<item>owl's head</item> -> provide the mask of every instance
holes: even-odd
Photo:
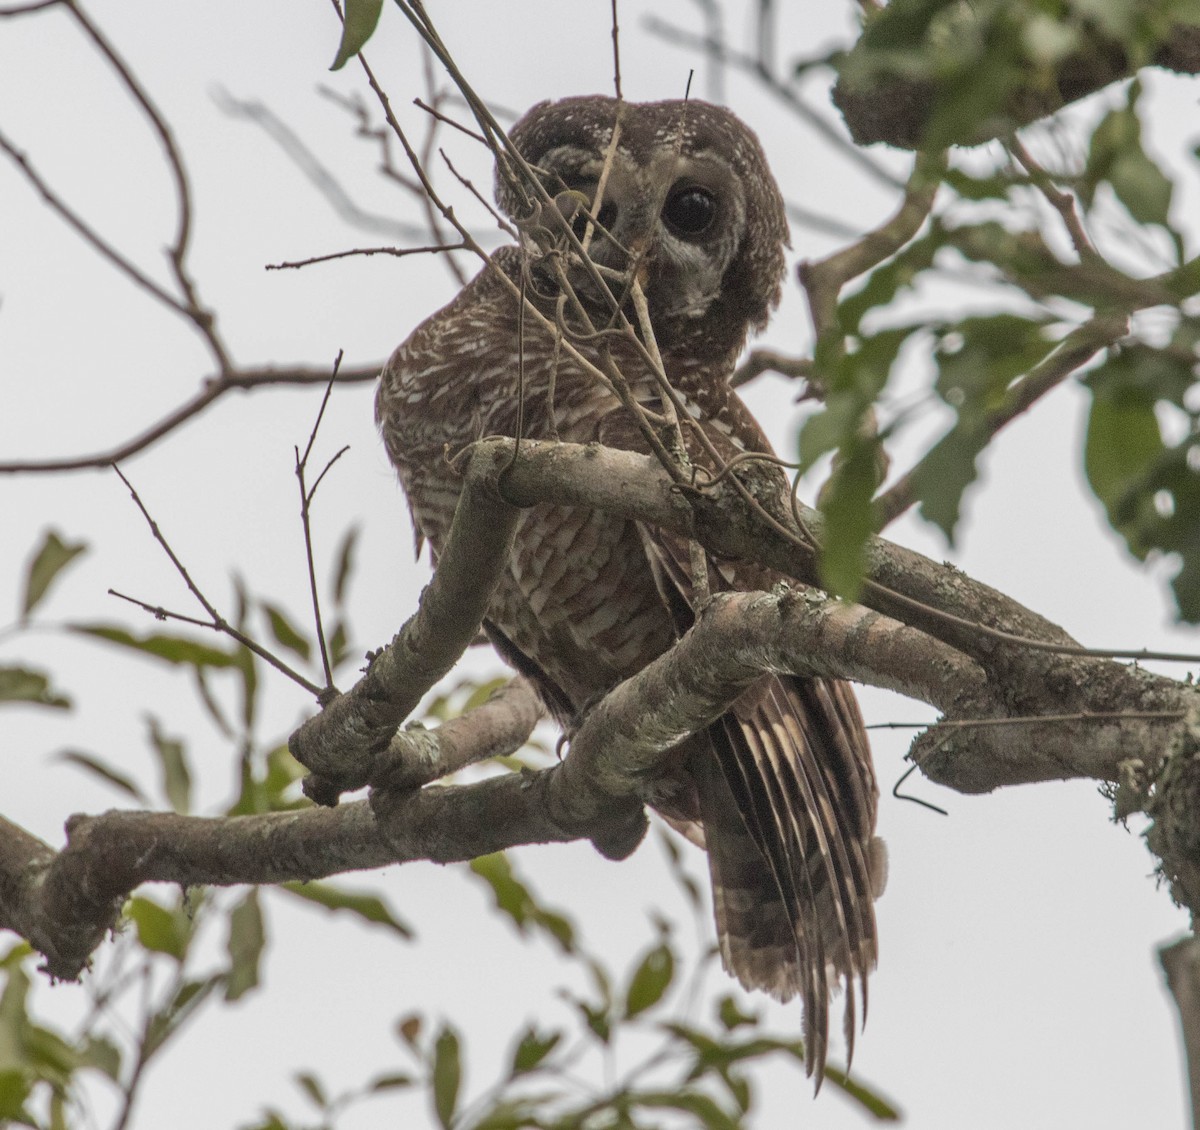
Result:
[[[511,139],[523,157],[537,171],[548,193],[569,208],[576,192],[593,204],[619,114],[620,130],[596,218],[609,235],[596,232],[589,250],[593,261],[620,273],[636,267],[646,295],[658,343],[664,352],[717,355],[740,348],[750,330],[762,328],[780,296],[788,234],[783,202],[756,136],[734,115],[721,107],[695,100],[621,104],[609,97],[587,96],[537,104],[512,128]],[[518,221],[528,216],[528,193],[505,171],[497,171],[497,199],[505,213]],[[576,231],[582,235],[584,217],[576,217]],[[587,284],[578,288],[586,301]]]

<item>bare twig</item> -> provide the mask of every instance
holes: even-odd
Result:
[[[177,286],[184,299],[181,310],[202,335],[220,371],[224,373],[229,371],[231,364],[226,347],[216,331],[214,313],[200,303],[196,283],[186,266],[192,219],[191,190],[182,157],[171,130],[162,114],[136,76],[97,25],[93,23],[77,0],[68,0],[67,6],[78,24],[118,75],[123,85],[148,120],[161,145],[174,183],[178,212],[176,235],[167,252]]]
[[[462,242],[455,244],[443,244],[409,248],[380,247],[352,249],[308,258],[296,261],[287,261],[275,264],[266,264],[265,270],[295,269],[330,261],[359,256],[388,255],[399,258],[421,254],[441,253],[467,249]]]
[[[734,372],[729,382],[732,387],[741,387],[765,372],[774,372],[787,377],[809,380],[813,377],[815,369],[812,359],[791,357],[769,349],[761,348],[752,350]]]
[[[429,105],[420,98],[414,98],[413,104],[434,117],[439,121],[453,128],[474,140],[486,146],[488,143],[486,138],[480,133],[471,129],[446,115],[441,111],[433,106]]]
[[[343,355],[340,350],[334,362],[303,456],[296,447],[295,471],[300,495],[301,515],[310,593],[313,611],[315,631],[321,656],[325,685],[324,696],[336,693],[333,686],[332,671],[327,641],[323,625],[313,550],[311,527],[311,507],[317,489],[328,470],[347,449],[343,448],[330,460],[310,490],[306,484],[307,465],[340,368]]]
[[[112,468],[129,491],[133,500],[146,521],[153,536],[165,553],[189,590],[211,619],[207,623],[169,612],[160,606],[154,606],[112,590],[112,595],[139,605],[160,619],[172,618],[203,626],[229,636],[250,650],[293,681],[311,692],[320,693],[318,688],[288,665],[224,619],[195,583],[181,560],[174,551],[132,484],[115,463]]]
[[[618,0],[611,0],[611,31],[613,62],[613,75],[614,95],[619,102],[623,99],[621,77],[619,31],[618,14]]]
[[[927,153],[918,155],[904,190],[904,197],[897,211],[885,222],[845,248],[819,261],[806,261],[800,264],[798,273],[807,295],[814,327],[818,336],[836,332],[836,305],[841,289],[849,281],[862,275],[895,253],[914,237],[930,214],[946,165],[945,153]]]
[[[29,14],[62,4],[66,0],[29,0],[31,2],[0,8],[0,18],[16,17]]]
[[[1165,974],[1168,987],[1178,1010],[1187,1062],[1193,1130],[1200,1130],[1200,942],[1192,933],[1169,945],[1162,946],[1157,953]]]
[[[201,391],[143,432],[111,449],[87,455],[45,459],[25,459],[0,462],[0,475],[27,473],[50,473],[102,468],[123,462],[149,448],[198,415],[229,392],[276,385],[288,386],[326,383],[329,378],[328,368],[291,368],[233,369],[225,374],[206,380]],[[381,364],[341,371],[338,379],[340,384],[362,383],[377,380]]]
[[[1004,143],[1012,158],[1024,168],[1030,179],[1047,201],[1059,214],[1081,261],[1099,260],[1099,255],[1087,234],[1078,211],[1074,195],[1059,188],[1052,178],[1028,151],[1015,132]]]
[[[410,714],[426,691],[451,668],[475,637],[507,561],[519,511],[503,502],[499,491],[478,489],[469,478],[464,484],[448,538],[439,558],[434,578],[422,596],[419,609],[384,650],[373,655],[364,678],[294,733],[289,744],[294,756],[314,774],[305,784],[307,794],[323,803],[335,803],[338,793],[358,788],[370,781],[378,751],[387,747],[400,723]]]

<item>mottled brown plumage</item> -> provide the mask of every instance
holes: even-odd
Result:
[[[642,285],[667,377],[685,400],[685,445],[693,463],[710,471],[743,452],[770,452],[769,442],[727,382],[750,330],[761,328],[779,297],[788,234],[781,199],[754,135],[732,114],[702,102],[617,105],[611,98],[588,97],[538,105],[513,129],[512,140],[556,202],[543,207],[507,160],[497,176],[497,200],[523,231],[522,245],[502,248],[450,304],[417,329],[387,362],[378,391],[377,414],[387,449],[410,501],[418,542],[428,540],[436,556],[448,533],[460,485],[445,456],[486,435],[507,435],[605,444],[641,452],[650,449],[630,410],[531,314],[520,319],[511,280],[549,319],[558,314],[584,360],[625,377],[637,402],[658,413],[664,404],[642,353],[621,334],[585,335],[612,324],[612,305],[569,247],[555,205],[583,236],[587,216],[576,211],[585,200],[600,223],[589,248],[634,325],[626,287],[634,274]],[[824,1069],[830,988],[844,985],[847,1040],[852,1044],[858,1003],[877,952],[873,900],[882,883],[883,853],[874,835],[877,792],[861,718],[849,687],[837,681],[764,676],[714,726],[686,741],[650,800],[676,825],[707,845],[721,955],[739,981],[783,999],[803,997],[809,1069]],[[553,713],[564,722],[669,648],[694,620],[692,558],[686,541],[584,509],[542,506],[524,512],[485,627],[503,657],[535,679]],[[779,578],[751,562],[708,561],[710,589],[751,590],[771,587]],[[621,124],[598,208],[596,195],[618,112]],[[574,286],[580,306],[558,302],[563,275]]]

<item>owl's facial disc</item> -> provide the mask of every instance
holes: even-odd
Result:
[[[604,176],[604,157],[575,146],[560,146],[540,155],[538,163],[546,176],[546,186],[582,242],[590,223],[593,229],[587,252],[594,263],[610,272],[637,272],[646,291],[653,316],[671,318],[695,318],[703,315],[720,292],[723,276],[738,249],[745,225],[746,206],[743,190],[724,163],[705,153],[681,155],[671,149],[642,160],[618,147]],[[588,272],[578,265],[568,275],[584,299],[600,300]],[[619,278],[609,278],[614,295],[624,289]]]

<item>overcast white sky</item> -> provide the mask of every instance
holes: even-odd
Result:
[[[1111,825],[1108,806],[1088,783],[1045,785],[967,799],[912,779],[911,789],[949,809],[948,819],[884,795],[879,825],[891,851],[891,884],[878,909],[883,950],[855,1068],[927,1130],[1183,1125],[1185,1114],[1181,1051],[1153,949],[1188,925],[1150,878],[1153,863],[1137,833]],[[213,91],[266,103],[320,154],[365,209],[419,222],[415,206],[374,175],[374,153],[316,87],[363,91],[356,69],[328,75],[338,30],[328,4],[108,2],[99,18],[172,122],[193,178],[196,214],[193,270],[240,363],[327,363],[344,348],[348,365],[380,360],[456,289],[443,265],[430,260],[354,259],[297,272],[264,272],[264,264],[397,239],[349,230],[261,131],[220,111]],[[545,946],[517,942],[459,870],[411,865],[368,877],[422,933],[411,949],[273,899],[266,990],[200,1024],[153,1071],[135,1122],[138,1127],[232,1128],[269,1102],[301,1111],[288,1072],[318,1066],[333,1090],[395,1063],[390,1023],[413,1008],[443,1012],[467,1028],[470,1085],[483,1085],[523,1016],[553,1017],[561,971]],[[194,335],[119,278],[46,209],[8,163],[0,161],[0,458],[89,452],[122,440],[194,393],[210,367]],[[1166,588],[1124,554],[1083,484],[1079,457],[1085,398],[1068,386],[1005,432],[990,451],[956,550],[910,518],[891,536],[1004,589],[1095,646],[1200,648],[1197,632],[1173,627]],[[231,572],[304,616],[306,593],[291,451],[308,436],[316,393],[265,391],[229,399],[126,468],[195,577],[229,609]],[[0,22],[0,126],[90,221],[160,280],[174,221],[169,179],[151,134],[65,16],[55,12]],[[195,711],[180,678],[44,631],[0,640],[0,663],[21,659],[50,668],[79,705],[68,717],[7,709],[0,719],[5,814],[57,845],[68,813],[109,807],[115,798],[47,755],[80,747],[146,777],[145,714],[192,738],[201,803],[216,809],[233,785],[224,747]],[[15,610],[25,558],[47,525],[94,547],[48,604],[48,621],[129,619],[107,588],[186,610],[186,595],[118,482],[107,472],[0,480],[0,602]],[[432,3],[428,5],[462,68],[485,98],[518,112],[542,98],[612,89],[607,0]],[[322,489],[316,518],[321,562],[350,523],[362,528],[353,622],[359,647],[378,646],[412,610],[428,566],[412,563],[408,516],[372,426],[370,388],[335,395],[323,429],[325,451],[352,446]],[[644,912],[678,905],[653,836],[630,862],[614,866],[580,845],[521,851],[517,858],[550,902],[566,904],[619,969],[653,937]],[[729,74],[724,98],[758,130],[788,198],[860,230],[885,217],[894,199],[748,81]],[[681,95],[693,65],[700,95],[712,94],[702,64],[642,30],[646,10],[697,28],[698,4],[622,4],[624,94],[635,101]],[[410,101],[424,91],[415,37],[390,6],[369,55],[404,120],[421,122]],[[1195,143],[1196,80],[1152,76],[1145,105],[1154,146],[1177,157]],[[860,1118],[829,1089],[814,1104],[798,1075],[778,1073],[764,1097],[761,1125],[861,1126]],[[851,36],[852,5],[796,4],[781,28],[780,58],[813,55]],[[747,395],[782,451],[793,447],[798,421],[787,384],[763,379]],[[809,333],[799,296],[790,292],[766,340],[799,354]],[[283,733],[311,707],[300,691],[276,685],[262,733]],[[876,691],[862,693],[869,722],[920,721],[930,711]],[[902,771],[908,734],[880,731],[874,747],[885,794]],[[483,186],[490,175],[467,139],[443,138],[455,161]],[[398,1124],[381,1105],[346,1118],[348,1130]],[[796,227],[797,258],[831,250],[830,239]],[[41,987],[38,1000],[67,1013],[78,989]],[[777,1028],[800,1032],[796,1008],[774,1009]],[[750,23],[733,3],[727,29],[739,43]],[[815,109],[834,120],[818,81],[805,88]],[[902,174],[905,157],[880,152],[879,163]],[[485,215],[459,192],[458,206],[485,226]]]

